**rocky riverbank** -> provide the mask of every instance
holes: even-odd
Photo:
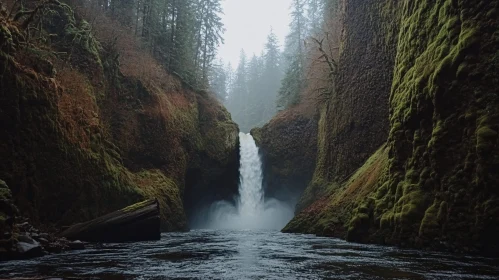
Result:
[[[85,243],[78,240],[74,241],[71,241],[65,238],[58,237],[56,231],[48,231],[40,230],[29,223],[28,219],[24,219],[22,222],[13,226],[18,230],[13,237],[13,239],[10,247],[0,249],[0,260],[27,259],[39,257],[50,254],[60,253],[73,250],[80,250],[85,249]],[[7,237],[5,234],[3,238]]]
[[[42,229],[36,227],[31,224],[28,218],[19,217],[19,212],[17,208],[14,204],[10,189],[4,181],[0,180],[0,227],[2,230],[0,233],[0,261],[19,259],[28,259],[42,256],[48,254],[59,253],[71,250],[79,250],[85,248],[85,243],[77,240],[71,241],[65,238],[57,237],[60,230],[54,227],[49,227]]]

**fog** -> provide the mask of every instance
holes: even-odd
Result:
[[[200,212],[198,217],[196,217],[192,226],[199,228],[220,229],[240,229],[238,230],[253,229],[280,230],[293,218],[294,210],[294,206],[288,202],[280,201],[276,199],[264,199],[262,163],[258,148],[252,136],[248,134],[240,133],[240,151],[241,157],[240,176],[239,193],[235,200],[235,204],[227,201],[219,201],[215,202],[209,207]]]
[[[224,34],[224,42],[219,49],[219,57],[223,59],[226,63],[231,63],[235,69],[238,63],[241,49],[244,49],[249,56],[261,53],[271,28],[276,35],[280,42],[284,42],[285,37],[289,31],[290,11],[291,0],[224,0],[222,4],[224,11],[222,19],[226,30]]]

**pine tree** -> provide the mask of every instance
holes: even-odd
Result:
[[[233,91],[240,97],[244,97],[247,96],[248,89],[247,86],[247,58],[246,54],[244,50],[241,50],[240,54],[240,58],[238,66],[236,70],[234,83],[233,87]]]
[[[134,10],[135,6],[135,1],[133,0],[124,0],[118,1],[114,0],[116,1],[111,1],[109,4],[111,8],[112,15],[118,18],[119,21],[124,25],[128,27],[130,27],[133,23],[134,16],[135,12]]]
[[[281,56],[278,39],[271,28],[270,34],[268,35],[264,50],[264,65],[262,79],[261,83],[265,89],[263,98],[264,102],[262,105],[263,110],[262,115],[265,122],[274,116],[276,112],[276,100],[282,76]]]
[[[286,44],[284,54],[288,63],[285,66],[285,74],[279,93],[279,97],[277,103],[278,110],[282,110],[299,103],[301,91],[305,88],[305,70],[304,72],[305,53],[304,44],[306,37],[307,20],[305,16],[305,0],[293,0],[292,5],[290,32],[286,39]]]
[[[206,84],[207,80],[207,72],[212,62],[216,55],[216,50],[221,43],[223,43],[223,39],[222,35],[224,31],[221,15],[223,13],[220,0],[198,0],[198,7],[197,9],[198,13],[197,17],[200,22],[200,28],[198,31],[198,44],[196,54],[197,67],[200,68],[202,84]]]
[[[146,48],[170,71],[176,74],[188,83],[197,88],[207,88],[209,75],[212,71],[211,67],[216,56],[218,47],[223,41],[222,37],[224,30],[221,18],[222,10],[221,0],[92,0],[87,2],[93,9],[100,9],[119,20],[125,26],[130,27],[136,36],[140,38]]]
[[[209,77],[210,79],[210,88],[215,94],[219,100],[223,102],[227,98],[228,92],[228,76],[224,67],[222,59],[220,59],[217,64],[214,64],[211,68]]]
[[[254,54],[248,65],[247,74],[247,84],[248,94],[251,96],[256,96],[259,94],[261,78],[262,76],[262,63],[260,58]]]
[[[249,132],[251,128],[255,126],[259,123],[262,118],[263,109],[262,105],[263,91],[264,91],[262,83],[262,74],[263,64],[262,59],[254,54],[248,65],[247,70],[247,90],[248,88],[247,96],[245,96],[245,105],[243,109],[243,113],[244,117],[241,121],[240,126],[243,131]]]
[[[224,69],[227,77],[227,94],[226,101],[229,97],[229,95],[232,90],[235,77],[235,72],[230,62],[228,62]]]
[[[313,35],[319,33],[324,21],[324,12],[327,2],[337,1],[335,0],[307,0],[306,4],[307,4],[306,10],[308,25],[307,29],[309,35]]]
[[[247,62],[247,58],[244,50],[241,50],[239,62],[238,66],[235,73],[234,78],[228,100],[227,104],[228,110],[232,113],[232,117],[240,126],[240,131],[245,131],[246,127],[241,127],[241,124],[245,122],[245,116],[244,114],[248,98],[248,83]]]

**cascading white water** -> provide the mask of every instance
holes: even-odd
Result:
[[[280,230],[293,217],[294,209],[285,203],[274,199],[264,199],[264,192],[262,184],[263,179],[262,170],[262,164],[258,149],[253,138],[250,134],[240,133],[240,172],[239,195],[236,200],[236,205],[226,201],[219,201],[212,204],[207,214],[207,218],[201,218],[201,221],[196,222],[195,227],[202,228],[225,229],[265,229]]]
[[[259,217],[264,209],[262,182],[262,165],[258,148],[252,136],[249,134],[240,133],[240,177],[238,207],[238,211],[240,218],[249,222],[254,222],[251,220]]]

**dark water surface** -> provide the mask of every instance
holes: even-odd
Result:
[[[296,235],[265,231],[231,231],[200,230],[187,233],[174,233],[162,234],[162,241],[122,244],[93,245],[85,250],[47,256],[34,260],[5,262],[0,264],[0,278],[42,276],[117,279],[304,279],[499,279],[499,259],[482,258],[412,250],[402,250],[397,248],[347,243],[341,240],[317,237],[310,235]]]

